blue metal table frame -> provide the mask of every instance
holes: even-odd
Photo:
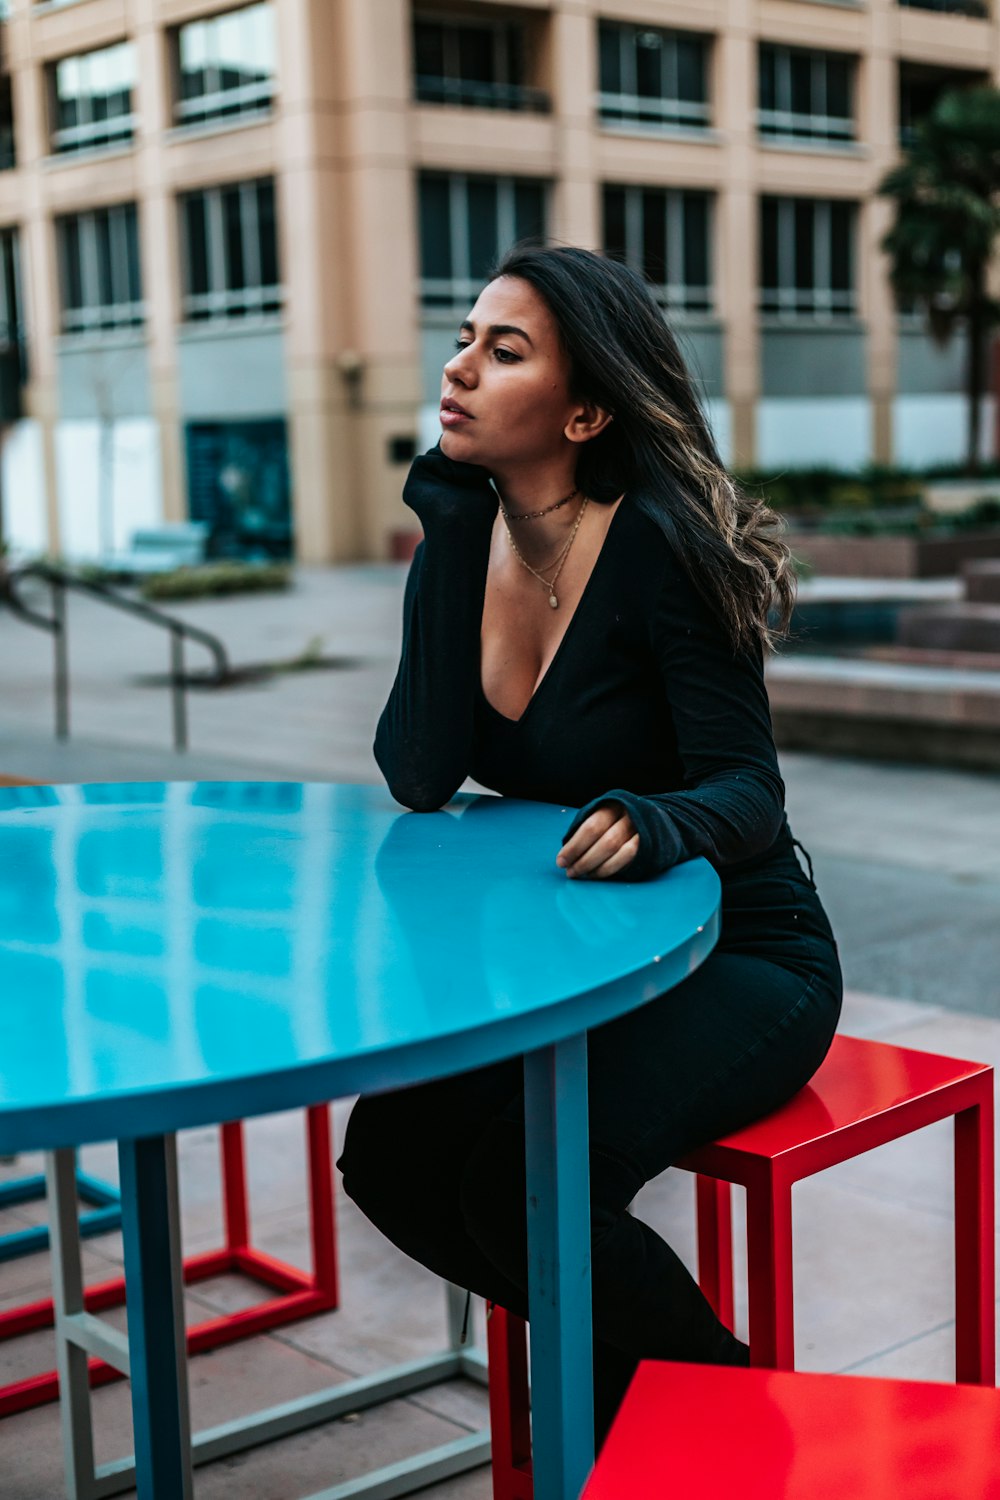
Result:
[[[458,797],[441,813],[404,814],[382,788],[320,784],[194,783],[11,789],[0,794],[0,1104],[0,1151],[65,1148],[109,1137],[119,1142],[137,1488],[141,1500],[187,1500],[192,1488],[175,1223],[171,1214],[171,1137],[179,1129],[404,1085],[520,1055],[524,1059],[534,1477],[538,1500],[576,1500],[593,1462],[586,1033],[674,986],[708,956],[718,934],[720,882],[705,861],[692,861],[649,883],[569,882],[553,863],[572,809],[489,797]]]

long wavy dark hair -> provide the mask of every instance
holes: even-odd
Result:
[[[501,256],[488,275],[521,277],[540,294],[555,318],[570,365],[573,397],[595,401],[615,418],[599,436],[581,446],[574,480],[582,492],[600,503],[610,503],[624,491],[664,531],[701,595],[725,622],[735,651],[758,645],[766,652],[787,631],[795,597],[795,578],[781,520],[763,501],[744,494],[725,470],[677,342],[645,281],[626,265],[580,247],[521,242]]]

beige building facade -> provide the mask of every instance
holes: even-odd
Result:
[[[936,350],[920,326],[896,315],[879,246],[890,216],[875,190],[914,124],[943,89],[1000,77],[1000,23],[982,0],[901,4],[893,0],[407,0],[261,0],[235,7],[212,0],[6,0],[0,105],[0,342],[17,379],[3,381],[3,529],[13,549],[91,559],[125,547],[137,526],[205,520],[221,553],[328,561],[384,558],[413,519],[398,497],[411,455],[434,440],[441,365],[491,258],[516,236],[532,232],[622,255],[649,276],[688,353],[724,456],[738,466],[950,462],[963,452],[962,349]]]

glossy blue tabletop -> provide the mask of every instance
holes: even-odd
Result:
[[[711,866],[698,859],[649,882],[571,881],[554,863],[572,808],[463,794],[438,813],[404,812],[383,787],[284,783],[155,783],[0,789],[0,1152],[156,1134],[439,1076],[531,1050],[592,1028],[668,989],[703,960],[718,936],[719,881]]]

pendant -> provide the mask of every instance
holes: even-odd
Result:
[[[549,604],[553,609],[558,607],[558,600],[555,594],[553,592],[549,598]]]

